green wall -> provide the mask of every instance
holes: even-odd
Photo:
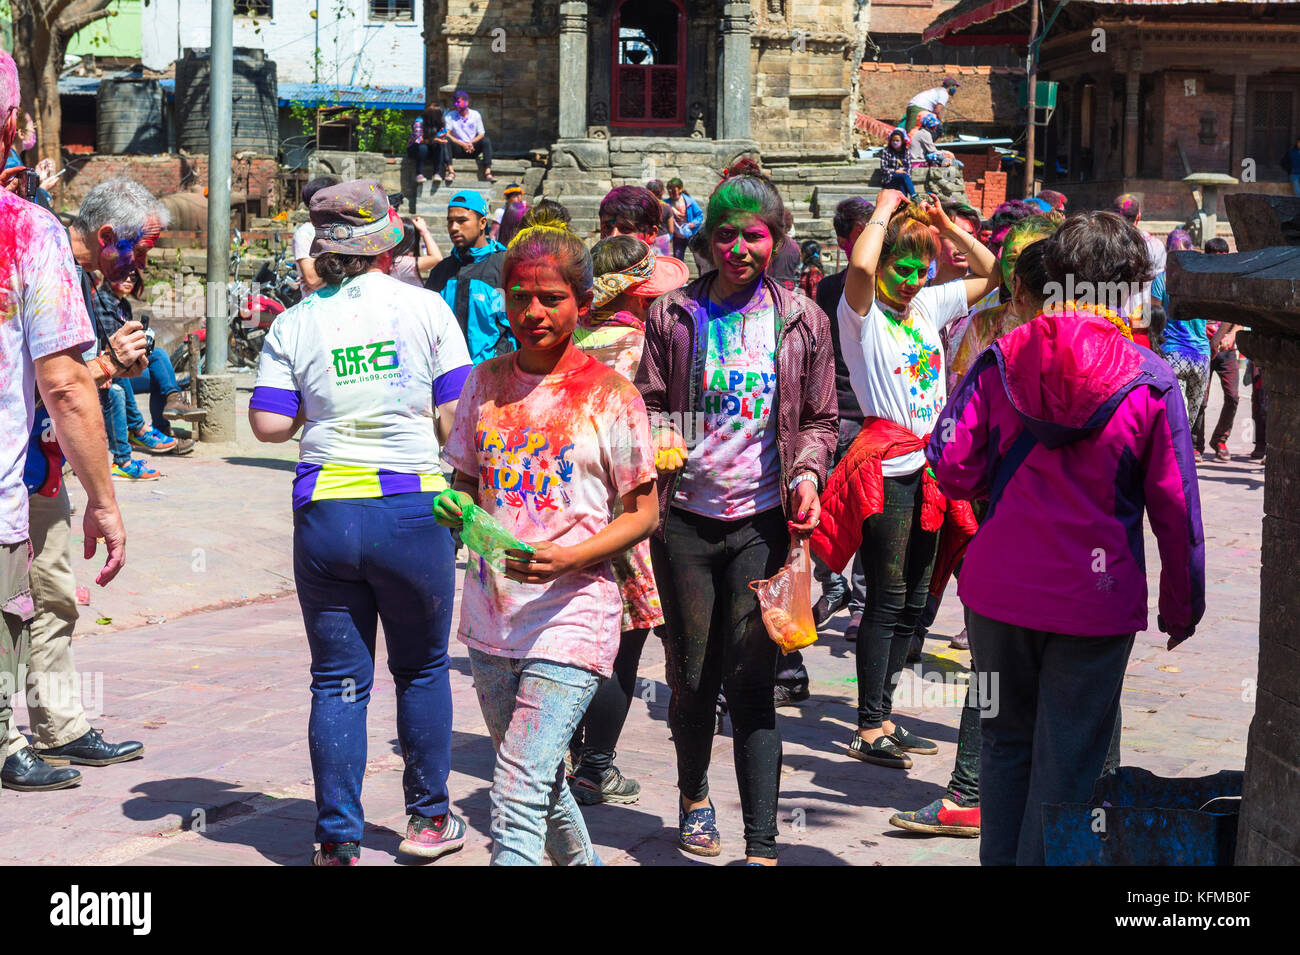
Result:
[[[91,55],[103,57],[139,58],[142,53],[141,22],[141,0],[113,0],[109,7],[110,15],[81,30],[69,43],[67,53],[71,55]]]

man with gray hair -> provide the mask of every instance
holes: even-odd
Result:
[[[125,562],[125,534],[108,471],[104,432],[92,375],[81,358],[82,349],[96,337],[78,289],[67,234],[52,214],[4,189],[0,191],[0,215],[7,226],[0,234],[0,307],[7,319],[0,323],[0,612],[0,722],[12,720],[12,701],[38,601],[44,601],[43,589],[28,577],[36,557],[29,517],[28,491],[50,498],[61,490],[62,458],[66,455],[88,496],[82,521],[87,559],[93,556],[100,541],[106,543],[107,559],[96,580],[102,587],[114,578]],[[17,72],[11,56],[0,50],[0,154],[8,154],[16,134],[20,100]],[[50,774],[78,777],[76,771],[45,764],[27,745],[4,760],[3,781],[58,783]],[[43,399],[50,426],[32,435],[37,393]],[[127,342],[121,342],[121,360],[138,358]],[[39,479],[26,474],[43,463],[45,467]],[[70,536],[63,537],[65,557]]]

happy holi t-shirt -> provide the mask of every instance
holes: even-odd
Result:
[[[51,213],[4,190],[0,190],[0,413],[0,544],[22,543],[29,535],[28,493],[22,477],[34,418],[36,385],[34,361],[71,348],[81,349],[96,340],[82,295],[66,230]]]
[[[850,380],[865,416],[886,418],[907,428],[920,437],[930,433],[947,396],[943,352],[939,330],[968,311],[964,280],[958,279],[940,285],[923,288],[914,297],[907,314],[901,321],[887,314],[875,299],[867,316],[858,316],[842,294],[836,309],[842,345]],[[884,460],[881,473],[888,478],[911,474],[925,465],[924,450]]]
[[[315,500],[367,498],[447,488],[439,467],[440,450],[433,425],[437,406],[457,400],[471,366],[464,337],[449,307],[439,295],[380,273],[365,273],[307,298],[277,317],[264,341],[250,408],[306,418],[292,497],[295,509]]]
[[[574,546],[594,536],[612,520],[616,500],[656,477],[644,400],[631,382],[588,355],[566,356],[567,370],[544,376],[527,374],[518,367],[517,353],[490,359],[476,367],[465,384],[445,456],[458,472],[478,479],[478,504],[522,542]],[[467,565],[458,636],[467,645],[486,653],[515,658],[537,658],[610,675],[618,648],[623,603],[609,562],[564,574],[545,585],[514,582],[471,553]]]
[[[696,514],[726,520],[739,520],[780,506],[780,466],[772,408],[776,395],[776,336],[774,308],[770,302],[746,314],[722,311],[707,298],[703,307],[710,308],[703,386],[697,412],[702,412],[703,436],[690,453],[676,489],[674,506]]]

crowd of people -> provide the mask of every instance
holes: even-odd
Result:
[[[703,205],[675,181],[615,187],[599,206],[600,238],[589,250],[554,199],[526,203],[514,188],[498,222],[475,190],[452,194],[444,256],[423,220],[404,223],[377,182],[317,180],[303,190],[311,218],[294,239],[306,296],[274,321],[264,343],[248,415],[257,439],[301,445],[292,485],[294,575],[310,653],[310,749],[317,807],[315,865],[352,865],[360,859],[369,702],[380,621],[395,686],[407,821],[401,852],[432,859],[463,847],[469,827],[453,807],[450,630],[466,645],[482,717],[497,755],[491,786],[493,864],[599,864],[580,806],[636,802],[642,789],[614,763],[647,639],[663,641],[677,769],[678,848],[699,857],[722,853],[722,826],[708,786],[716,729],[730,719],[747,865],[776,864],[782,751],[778,708],[809,698],[807,665],[769,637],[752,584],[778,573],[795,547],[811,548],[822,592],[811,611],[819,628],[844,609],[857,662],[857,727],[844,742],[845,757],[903,772],[940,747],[894,718],[893,694],[956,574],[972,671],[951,780],[943,798],[892,817],[902,829],[980,838],[984,864],[1042,864],[1042,805],[1086,801],[1098,776],[1118,763],[1120,686],[1135,634],[1148,626],[1142,521],[1149,516],[1161,559],[1158,625],[1171,648],[1192,635],[1204,612],[1204,554],[1192,433],[1213,368],[1233,400],[1209,442],[1224,454],[1236,398],[1235,330],[1183,314],[1164,284],[1164,247],[1139,229],[1140,203],[1120,196],[1113,210],[1067,214],[1059,192],[1003,205],[987,221],[966,204],[920,193],[897,171],[876,197],[842,200],[832,222],[847,267],[826,275],[817,245],[792,241],[790,210],[756,161],[732,163]],[[122,448],[167,439],[166,422],[188,410],[138,322],[122,311],[167,215],[143,188],[122,182],[87,199],[70,229],[6,191],[5,213],[23,220],[0,248],[20,306],[0,330],[0,356],[6,369],[3,543],[7,667],[31,639],[33,670],[71,670],[67,493],[60,485],[62,454],[87,490],[86,547],[107,543],[106,584],[120,567],[125,539],[109,476]],[[42,753],[94,766],[141,756],[140,743],[108,744],[75,713],[33,714],[34,749],[15,734],[7,694],[0,697],[10,736],[4,779],[38,789],[75,783]],[[490,171],[490,146],[459,93],[455,119],[426,115],[413,154],[445,179],[449,154],[479,154]],[[34,421],[59,436],[41,480],[16,495]],[[19,102],[12,62],[0,55],[0,105]],[[1079,293],[1108,282],[1138,290],[1119,304]],[[150,393],[152,429],[123,401]],[[1072,510],[1067,523],[1044,500]]]

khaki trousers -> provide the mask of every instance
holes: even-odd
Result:
[[[57,747],[79,738],[91,729],[81,702],[80,683],[73,660],[72,639],[78,615],[71,559],[71,522],[70,503],[65,482],[56,497],[30,496],[30,534],[34,555],[29,577],[37,614],[30,624],[30,646],[25,681],[33,744],[39,748]],[[11,709],[8,715],[6,757],[24,748],[29,743],[18,731]]]
[[[31,615],[31,599],[28,574],[32,551],[29,542],[25,540],[17,543],[0,545],[0,597],[3,619],[0,623],[0,719],[7,723],[12,721],[12,696],[18,684],[20,665],[26,654],[29,635],[28,621]]]

